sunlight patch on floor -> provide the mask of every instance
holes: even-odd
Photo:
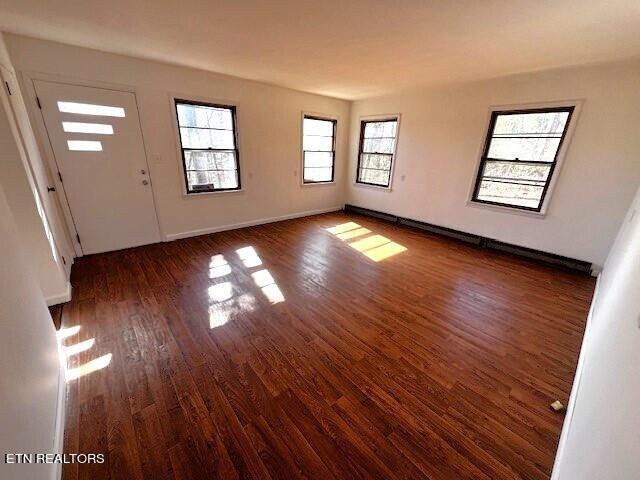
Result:
[[[344,232],[345,233],[336,234],[336,237],[342,240],[346,240],[350,239],[366,234],[370,233],[372,232],[368,229],[364,228],[357,228],[352,230]]]
[[[261,288],[262,292],[272,304],[275,304],[284,301],[284,297],[278,286],[269,271],[265,269],[252,273],[252,277],[256,285]]]
[[[78,333],[81,327],[80,325],[76,325],[74,326],[60,329],[56,333],[58,341],[62,341],[67,338],[72,336]]]
[[[101,356],[86,363],[80,366],[75,368],[71,368],[66,370],[66,381],[68,382],[74,380],[91,373],[102,369],[106,367],[110,364],[112,358],[112,354],[110,353]]]
[[[227,281],[222,283],[215,284],[208,288],[208,295],[210,303],[222,302],[229,299],[233,296],[233,287],[231,283]]]
[[[57,337],[60,362],[64,371],[66,381],[68,382],[102,369],[109,365],[113,355],[109,353],[93,359],[77,367],[69,367],[70,358],[80,354],[80,353],[87,352],[94,347],[96,342],[95,337],[68,345],[65,341],[77,334],[80,330],[80,325],[73,326],[61,329],[56,333]]]
[[[223,255],[219,254],[218,255],[214,255],[211,259],[209,267],[209,278],[219,278],[227,275],[231,273],[231,267],[228,263]]]
[[[387,243],[363,252],[366,256],[373,260],[377,262],[403,252],[407,250],[407,248],[395,242],[390,242]]]
[[[231,265],[222,254],[217,254],[211,257],[209,268],[209,277],[212,283],[207,290],[209,306],[209,326],[213,329],[224,325],[236,314],[254,311],[258,302],[253,293],[241,291],[244,287],[238,283],[234,283],[227,277],[233,274],[234,270],[242,271],[243,267]],[[255,285],[271,304],[281,303],[286,299],[268,269],[262,267],[263,262],[253,246],[247,246],[234,251],[244,267],[250,274]]]
[[[367,235],[373,233],[370,229],[365,228],[354,222],[348,222],[325,229],[339,239],[345,241],[353,239],[348,245],[374,261],[378,262],[403,252],[407,250],[407,248],[379,234],[375,234],[362,238],[363,235]]]
[[[250,312],[255,309],[256,299],[251,293],[246,293],[224,301],[210,303],[209,308],[209,324],[211,329],[225,325],[234,314],[245,312]]]
[[[351,243],[348,245],[360,252],[364,252],[370,249],[375,248],[390,242],[389,239],[381,235],[373,235]]]
[[[90,339],[86,340],[70,346],[63,346],[64,352],[67,358],[74,355],[78,354],[91,348],[95,343],[95,337]]]
[[[348,231],[355,229],[360,227],[361,226],[354,222],[349,222],[341,224],[340,224],[333,227],[327,229],[328,232],[333,234],[335,235]]]
[[[259,256],[253,247],[249,246],[236,250],[236,253],[243,263],[245,267],[250,268],[262,265],[262,262]]]

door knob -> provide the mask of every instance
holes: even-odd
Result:
[[[146,179],[142,181],[142,184],[146,186],[146,185],[150,184],[149,183]]]

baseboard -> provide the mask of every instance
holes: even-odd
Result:
[[[214,233],[242,228],[298,218],[343,210],[342,205],[328,208],[301,212],[274,217],[263,218],[234,224],[230,224],[214,227],[194,230],[172,234],[167,234],[165,237],[165,241],[171,241],[179,239]]]
[[[576,271],[586,273],[591,275],[593,270],[593,265],[587,262],[582,261],[562,256],[525,247],[510,244],[491,239],[486,239],[485,247],[524,257],[545,263],[555,265]]]
[[[383,212],[356,206],[348,204],[345,204],[345,211],[364,215],[392,222],[397,222],[399,218],[397,216]]]
[[[512,244],[481,236],[467,232],[394,215],[361,207],[345,204],[345,211],[378,218],[402,225],[421,230],[473,244],[485,248],[506,252],[517,256],[524,257],[546,264],[562,267],[570,270],[588,274],[595,274],[598,267],[588,262]]]
[[[398,223],[403,225],[433,233],[476,245],[481,245],[483,240],[480,236],[459,231],[448,228],[409,219],[402,218],[398,218]]]
[[[597,277],[593,296],[588,315],[579,355],[577,366],[564,420],[554,462],[552,473],[550,480],[560,480],[559,475],[558,466],[565,447],[570,430],[574,412],[585,360],[587,342],[589,341],[594,306],[598,296],[601,277],[601,273]]]
[[[67,283],[65,290],[63,293],[45,298],[46,304],[47,306],[51,306],[59,304],[68,302],[71,300],[72,292],[72,287],[70,282]]]
[[[53,453],[58,454],[63,454],[64,444],[64,434],[66,419],[66,381],[64,369],[61,364],[59,371],[59,381],[56,416],[56,420],[53,443]],[[53,472],[53,480],[60,480],[62,477],[62,463],[57,463]]]

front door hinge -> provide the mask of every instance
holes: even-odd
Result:
[[[77,241],[80,245],[81,243],[81,242],[79,234],[76,234]]]
[[[39,97],[36,96],[36,97],[38,108],[42,110],[42,107]]]
[[[4,82],[8,93],[11,97],[12,94],[11,89],[9,83],[6,81]]]

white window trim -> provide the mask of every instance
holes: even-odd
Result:
[[[355,165],[355,178],[353,181],[353,185],[360,188],[367,188],[379,191],[391,192],[393,184],[394,176],[397,160],[397,152],[399,140],[401,121],[401,113],[390,113],[388,114],[380,114],[361,116],[358,118],[357,131],[357,135]],[[361,183],[357,181],[358,177],[358,170],[360,151],[360,143],[362,123],[364,121],[371,121],[395,118],[397,119],[397,124],[394,148],[392,156],[392,161],[388,186],[377,185]]]
[[[542,218],[546,216],[553,193],[562,169],[567,151],[570,145],[578,120],[584,99],[570,100],[489,106],[479,149],[471,178],[467,200],[467,206],[487,209],[499,212]],[[519,110],[546,108],[560,108],[569,106],[574,108],[563,142],[557,154],[555,168],[540,211],[523,210],[517,207],[487,204],[473,200],[473,195],[484,149],[492,114],[496,111]]]
[[[301,111],[300,130],[300,173],[299,178],[301,187],[308,187],[328,185],[336,185],[336,178],[338,158],[337,149],[338,151],[338,145],[337,141],[339,124],[340,120],[338,116],[322,113],[307,111]],[[311,116],[337,122],[334,137],[334,153],[332,181],[320,182],[304,182],[304,120],[305,116]]]
[[[240,113],[240,103],[234,100],[205,97],[191,94],[171,92],[169,95],[169,102],[170,114],[174,136],[176,159],[179,165],[179,172],[181,180],[181,191],[183,199],[187,199],[200,198],[204,196],[217,195],[243,194],[245,192],[244,173],[244,169],[240,164],[243,149],[241,145],[239,121]],[[175,105],[176,100],[186,100],[190,101],[223,105],[235,107],[235,134],[237,143],[236,147],[239,153],[237,160],[238,164],[239,174],[240,189],[213,191],[196,192],[188,193],[186,182],[185,166],[183,161],[178,122],[177,113]]]

